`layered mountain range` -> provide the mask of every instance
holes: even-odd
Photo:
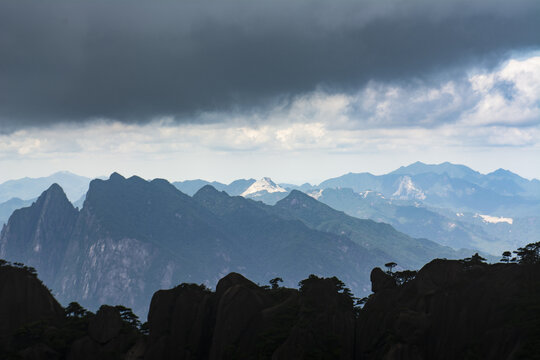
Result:
[[[190,198],[164,179],[146,181],[138,177],[125,178],[115,173],[107,180],[92,180],[81,210],[73,207],[60,186],[55,183],[29,207],[16,210],[2,230],[0,237],[0,257],[13,262],[22,262],[37,269],[46,285],[50,287],[61,302],[75,300],[92,309],[104,303],[127,305],[140,314],[145,314],[152,293],[159,289],[171,287],[181,282],[202,283],[213,288],[220,277],[232,271],[241,273],[262,284],[275,277],[282,277],[286,286],[295,286],[297,282],[311,274],[322,276],[337,276],[348,284],[358,297],[369,293],[369,272],[375,266],[394,261],[404,268],[418,268],[435,257],[460,258],[471,255],[472,251],[459,252],[426,239],[415,239],[397,231],[389,225],[351,217],[328,206],[299,191],[293,191],[274,206],[221,192],[207,184]]]
[[[506,170],[500,169],[488,174],[482,174],[465,166],[448,163],[433,165],[418,162],[378,177],[369,173],[351,173],[324,181],[317,185],[275,184],[288,192],[267,191],[263,189],[255,194],[246,194],[247,197],[273,204],[285,197],[293,190],[300,190],[329,205],[335,209],[344,211],[351,216],[389,223],[397,229],[413,237],[427,238],[456,249],[465,248],[474,248],[497,256],[503,251],[521,246],[537,238],[540,234],[540,180],[528,180]],[[243,181],[245,188],[235,188],[235,195],[239,195],[256,181],[252,179]],[[191,182],[175,182],[175,186],[184,191]],[[229,185],[219,184],[221,189],[230,193]],[[198,180],[200,187],[209,182]]]
[[[465,166],[446,163],[431,165],[418,162],[384,175],[376,176],[368,173],[348,174],[324,181],[318,185],[277,184],[270,179],[240,179],[228,184],[198,180],[191,180],[172,183],[177,188],[191,197],[204,186],[209,185],[232,196],[238,195],[272,205],[285,198],[294,190],[299,190],[332,207],[354,217],[388,223],[401,232],[415,238],[425,238],[457,250],[464,248],[476,249],[497,257],[503,251],[521,246],[538,238],[540,234],[540,181],[526,179],[502,169],[484,175]],[[75,206],[82,209],[89,179],[64,172],[46,178],[13,180],[0,185],[0,199],[9,199],[0,204],[0,225],[6,222],[14,210],[31,204],[43,190],[55,182],[59,183]]]
[[[37,198],[44,190],[54,183],[61,185],[68,198],[73,202],[78,201],[86,192],[91,179],[86,177],[80,176],[66,171],[58,172],[46,177],[34,178],[27,177],[19,179],[6,181],[0,184],[0,204],[14,198],[18,198],[24,200],[29,200]]]

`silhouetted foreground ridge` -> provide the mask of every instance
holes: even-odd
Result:
[[[182,284],[172,289],[156,291],[152,299],[147,322],[141,326],[130,310],[120,306],[102,306],[95,315],[73,304],[63,310],[30,269],[3,264],[0,268],[1,359],[313,359],[534,359],[540,357],[540,264],[485,264],[474,258],[466,260],[434,260],[422,268],[415,277],[400,285],[388,274],[377,268],[372,271],[371,278],[374,293],[367,299],[363,308],[356,307],[348,289],[338,278],[320,278],[313,275],[299,283],[299,290],[279,287],[279,281],[271,281],[272,287],[257,285],[239,274],[232,273],[221,279],[214,293],[201,285]]]

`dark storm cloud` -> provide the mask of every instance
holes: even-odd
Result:
[[[57,122],[80,122],[95,118],[107,118],[130,122],[143,122],[159,116],[174,116],[179,119],[196,118],[196,113],[208,111],[238,111],[261,109],[273,101],[314,90],[319,86],[338,91],[356,90],[370,80],[398,81],[416,77],[439,77],[470,65],[494,66],[506,52],[540,45],[540,2],[536,0],[422,1],[275,0],[271,1],[236,0],[160,1],[41,1],[5,0],[0,3],[0,132],[31,125],[45,125]]]

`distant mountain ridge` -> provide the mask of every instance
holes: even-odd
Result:
[[[456,249],[464,247],[481,249],[492,254],[498,254],[504,250],[521,246],[540,236],[540,181],[536,179],[528,180],[507,170],[499,169],[487,174],[483,174],[468,167],[447,162],[439,164],[428,164],[417,162],[407,166],[403,166],[385,175],[375,175],[368,173],[350,173],[323,181],[318,185],[304,184],[299,186],[292,184],[278,184],[287,191],[300,190],[331,206],[352,216],[390,223],[398,229],[414,237],[425,237]],[[257,196],[246,195],[272,205],[285,197],[287,193],[272,193],[263,191],[257,192]],[[496,219],[507,219],[502,223],[495,223]]]
[[[0,227],[7,222],[12,213],[17,209],[31,205],[35,199],[25,200],[20,199],[15,197],[7,201],[0,204]]]
[[[192,196],[199,190],[206,185],[210,185],[220,191],[226,191],[229,195],[234,196],[239,195],[248,189],[257,180],[253,179],[242,179],[236,180],[228,184],[226,184],[215,181],[210,182],[205,180],[198,179],[194,180],[177,181],[172,183],[177,189],[190,196]]]
[[[540,208],[537,204],[540,200],[540,183],[538,179],[529,180],[507,170],[499,169],[486,175],[463,165],[458,165],[447,162],[439,164],[426,164],[419,161],[410,165],[401,167],[385,175],[375,175],[368,173],[349,173],[338,177],[325,180],[318,185],[305,184],[301,185],[287,184],[275,184],[281,188],[291,190],[297,189],[306,192],[317,189],[338,188],[350,188],[357,192],[369,190],[379,192],[390,198],[406,200],[420,200],[429,205],[436,205],[440,207],[448,207],[463,211],[482,211],[501,212],[503,208],[510,208],[510,212],[519,213],[519,207],[524,207],[528,210]],[[232,195],[240,195],[256,182],[252,179],[243,188],[234,192],[228,189],[229,185],[201,180],[186,181],[174,183],[181,191],[186,190],[187,194],[195,193],[197,188],[209,184],[221,191],[225,191]],[[259,198],[266,191],[262,187],[259,191]],[[249,192],[243,196],[249,196],[254,192]],[[274,182],[269,178],[263,178],[267,181]],[[275,191],[268,191],[269,194]]]
[[[24,178],[6,181],[0,184],[0,203],[1,203],[13,198],[19,198],[23,200],[28,200],[37,198],[41,193],[54,183],[59,184],[64,190],[68,198],[73,202],[79,200],[86,192],[91,179],[71,173],[67,171],[58,172],[46,177],[34,178]]]

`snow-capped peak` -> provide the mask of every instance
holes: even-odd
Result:
[[[493,224],[502,223],[507,223],[511,225],[513,224],[513,218],[500,217],[485,215],[479,214],[475,214],[475,217],[480,217],[486,223],[495,223]]]
[[[287,191],[275,183],[268,177],[265,177],[255,182],[242,193],[241,196],[245,196],[256,193],[260,192],[265,191],[269,193],[282,192],[287,192]]]

